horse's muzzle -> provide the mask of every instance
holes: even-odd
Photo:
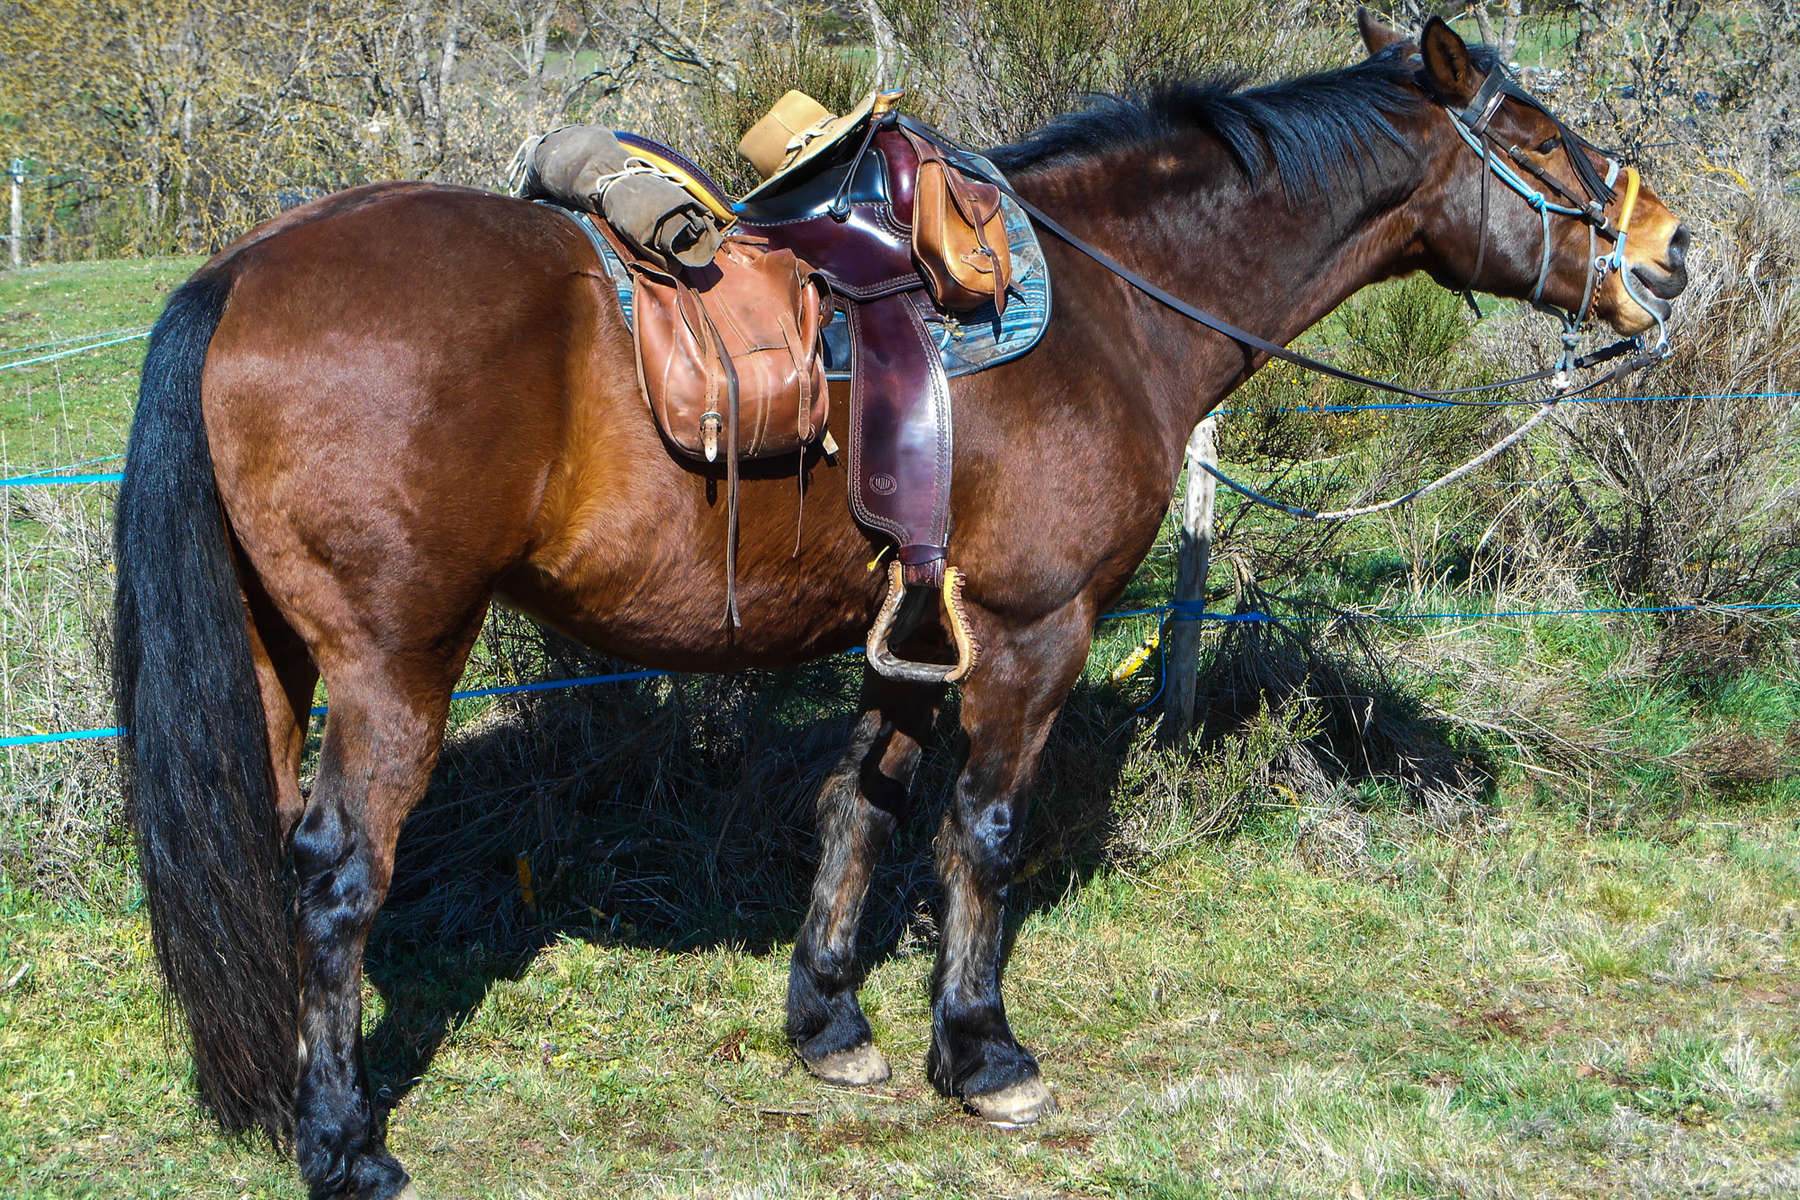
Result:
[[[1664,301],[1672,301],[1684,291],[1689,279],[1685,259],[1686,251],[1691,236],[1686,226],[1678,226],[1671,236],[1662,262],[1634,264],[1632,268],[1633,275],[1655,297]]]

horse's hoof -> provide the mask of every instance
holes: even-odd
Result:
[[[1040,1077],[1034,1075],[1004,1088],[978,1096],[965,1097],[965,1103],[974,1113],[993,1125],[1003,1128],[1016,1128],[1033,1123],[1041,1118],[1057,1111],[1056,1101]]]
[[[831,1084],[858,1087],[881,1083],[890,1078],[891,1069],[883,1054],[871,1043],[865,1043],[857,1047],[829,1054],[817,1059],[802,1058],[803,1063],[812,1074]]]

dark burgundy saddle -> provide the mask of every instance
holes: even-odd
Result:
[[[892,114],[872,118],[878,126],[846,142],[785,185],[746,204],[733,204],[704,172],[671,150],[632,134],[618,135],[626,147],[673,165],[711,200],[731,206],[741,230],[791,250],[817,270],[848,311],[851,379],[849,503],[862,524],[894,539],[906,584],[941,587],[947,562],[952,455],[950,393],[938,345],[924,323],[935,312],[911,255],[912,192],[919,159]]]
[[[871,123],[776,188],[758,193],[751,202],[733,203],[705,172],[673,150],[631,133],[616,135],[627,148],[682,180],[709,208],[733,212],[739,230],[796,253],[826,281],[848,319],[850,385],[848,499],[853,515],[863,526],[893,540],[897,552],[889,571],[889,592],[869,641],[869,662],[884,675],[917,682],[954,682],[966,676],[979,653],[960,603],[961,573],[949,565],[950,503],[953,458],[951,400],[942,347],[926,324],[947,317],[935,308],[912,254],[912,220],[918,156],[892,112],[873,115]],[[912,663],[898,658],[887,649],[908,588],[940,589],[958,659],[955,664]],[[1014,354],[1030,348],[1048,315],[1047,276],[1029,292],[1040,318]]]
[[[849,309],[851,353],[850,505],[858,521],[895,539],[906,585],[941,587],[948,556],[952,444],[950,393],[938,349],[924,322],[933,307],[912,255],[913,186],[918,166],[917,154],[889,115],[864,139],[847,139],[843,155],[822,155],[820,168],[802,174],[790,185],[737,207],[739,228],[789,249],[816,269]]]

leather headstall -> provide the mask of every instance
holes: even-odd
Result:
[[[1580,330],[1587,324],[1595,298],[1609,273],[1618,272],[1624,289],[1657,323],[1658,339],[1648,353],[1653,360],[1668,353],[1666,328],[1660,314],[1634,287],[1625,255],[1626,238],[1639,187],[1637,170],[1600,151],[1578,135],[1513,80],[1497,63],[1488,73],[1468,104],[1459,108],[1438,96],[1438,103],[1451,115],[1453,127],[1483,162],[1476,260],[1462,293],[1473,308],[1473,294],[1485,262],[1489,204],[1489,177],[1499,179],[1539,215],[1542,229],[1542,249],[1538,274],[1530,299],[1534,308],[1557,317],[1564,327],[1559,376],[1575,363]],[[1527,105],[1547,118],[1558,131],[1557,141],[1587,197],[1579,198],[1515,144],[1505,147],[1503,159],[1492,152],[1501,145],[1489,128],[1494,116],[1508,99]],[[1590,266],[1579,308],[1570,313],[1541,299],[1550,274],[1552,252],[1551,215],[1577,220],[1588,228]],[[1606,215],[1621,173],[1625,180],[1625,199],[1616,226]],[[1559,199],[1554,201],[1522,178],[1512,167],[1516,165]],[[1588,156],[1590,150],[1608,164],[1604,178]],[[1642,338],[1631,338],[1617,344],[1628,350],[1642,347]],[[1610,253],[1600,255],[1598,243],[1603,236],[1614,244]],[[1431,84],[1421,71],[1417,82],[1431,95]]]

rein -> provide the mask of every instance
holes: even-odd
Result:
[[[1641,184],[1637,170],[1608,156],[1604,179],[1580,150],[1585,143],[1497,68],[1490,72],[1470,104],[1460,111],[1441,102],[1459,135],[1482,159],[1480,228],[1475,267],[1462,294],[1473,305],[1472,290],[1485,262],[1490,175],[1520,196],[1540,216],[1543,234],[1539,273],[1530,298],[1534,309],[1558,317],[1563,325],[1563,350],[1556,365],[1497,383],[1437,391],[1415,389],[1365,376],[1307,356],[1242,329],[1173,295],[1081,238],[998,179],[966,160],[971,151],[926,125],[903,116],[899,120],[957,155],[961,168],[997,187],[1052,233],[1141,292],[1179,314],[1250,349],[1348,383],[1436,403],[1486,406],[1486,402],[1457,399],[1463,395],[1551,379],[1553,389],[1532,415],[1502,439],[1441,477],[1393,499],[1343,510],[1316,512],[1276,502],[1233,480],[1209,464],[1199,464],[1215,479],[1257,503],[1309,520],[1338,520],[1390,510],[1463,478],[1520,441],[1566,399],[1577,397],[1662,359],[1670,353],[1664,320],[1633,286],[1625,256],[1626,240]],[[1488,123],[1509,96],[1540,110],[1557,126],[1563,148],[1591,201],[1583,204],[1514,145],[1507,148],[1505,161],[1494,154]],[[1595,297],[1608,274],[1617,271],[1627,294],[1655,320],[1658,340],[1646,351],[1641,335],[1623,338],[1588,354],[1576,354],[1580,331],[1588,322]],[[1550,273],[1553,245],[1550,224],[1552,214],[1580,221],[1588,227],[1590,265],[1580,308],[1573,314],[1543,302],[1542,294]],[[1579,388],[1571,388],[1568,373],[1627,356],[1631,356]],[[1604,213],[1622,173],[1625,191],[1617,226],[1611,224]],[[1506,160],[1512,161],[1556,194],[1563,204],[1530,185]],[[1609,254],[1597,253],[1601,235],[1613,241]]]
[[[958,168],[998,188],[1055,236],[1101,265],[1134,288],[1181,315],[1248,348],[1330,378],[1360,386],[1435,403],[1487,407],[1486,402],[1458,399],[1469,394],[1509,388],[1550,379],[1560,397],[1579,395],[1660,360],[1668,354],[1666,338],[1645,352],[1641,336],[1626,337],[1585,355],[1575,355],[1571,329],[1565,319],[1564,353],[1556,365],[1495,383],[1440,390],[1416,389],[1366,376],[1289,349],[1213,315],[1177,297],[1083,239],[1013,189],[1005,179],[991,175],[966,157],[975,152],[920,121],[902,114],[900,122],[922,136],[932,139],[958,159]],[[1633,356],[1606,374],[1573,391],[1567,389],[1570,369],[1586,369],[1628,354]],[[1622,237],[1614,252],[1622,258]]]

